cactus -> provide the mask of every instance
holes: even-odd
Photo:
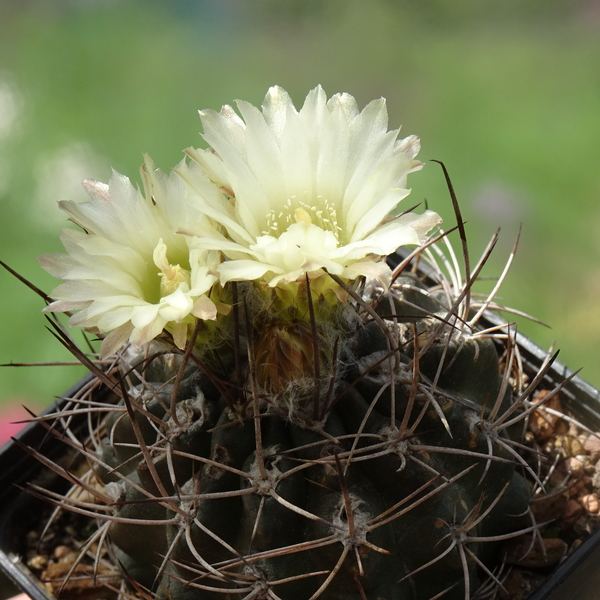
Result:
[[[94,433],[98,448],[78,447],[94,468],[73,490],[86,488],[95,498],[84,507],[97,513],[103,539],[126,578],[159,599],[279,598],[283,600],[326,599],[389,599],[470,598],[481,582],[489,578],[501,540],[536,529],[528,514],[531,487],[522,474],[529,468],[513,447],[521,435],[525,416],[524,397],[516,395],[510,383],[514,366],[508,354],[500,357],[493,336],[463,319],[454,304],[464,289],[454,290],[449,280],[427,285],[417,275],[404,269],[387,293],[377,286],[358,297],[335,344],[334,360],[320,365],[320,376],[292,381],[284,388],[268,391],[258,383],[255,342],[262,334],[254,314],[237,315],[243,332],[221,373],[162,343],[149,343],[142,354],[127,350],[112,373],[120,398]],[[60,501],[64,508],[81,509],[78,493]],[[93,490],[89,482],[95,477],[102,483],[102,492]],[[84,399],[68,412],[88,411]],[[304,329],[285,322],[288,332]],[[471,315],[481,307],[471,303]]]
[[[230,277],[231,265],[247,266],[243,246],[228,227],[234,227],[206,199],[203,211],[217,222],[216,229],[198,235],[187,260],[179,240],[177,266],[169,252],[176,242],[149,240],[151,259],[159,270],[161,302],[145,321],[142,312],[100,319],[90,299],[69,300],[62,287],[50,311],[79,310],[75,322],[106,337],[101,354],[115,356],[100,366],[77,349],[76,354],[98,377],[63,411],[41,420],[55,433],[78,413],[89,415],[89,438],[64,437],[91,465],[85,475],[76,476],[54,467],[75,485],[65,496],[33,490],[63,508],[95,517],[99,525],[81,555],[95,544],[97,554],[108,553],[123,575],[123,593],[168,600],[272,599],[289,600],[414,600],[475,598],[479,586],[499,586],[496,556],[503,541],[538,529],[529,508],[532,484],[540,481],[519,451],[533,388],[520,383],[513,327],[487,328],[479,324],[494,295],[477,302],[470,293],[488,253],[471,274],[466,251],[464,278],[452,253],[444,256],[445,232],[429,240],[420,235],[420,246],[385,279],[386,264],[355,261],[341,264],[325,261],[285,278],[272,266],[270,281]],[[171,178],[159,176],[147,165],[143,171],[148,211],[174,193],[191,195],[197,173],[183,164]],[[322,211],[301,203],[287,215],[307,236]],[[64,244],[83,248],[94,234],[85,208],[65,207],[87,231]],[[72,262],[89,265],[72,249],[73,257],[66,268],[56,256],[42,260],[47,269],[68,281]],[[90,401],[90,388],[110,388],[115,404]],[[98,205],[112,201],[107,188],[88,184]],[[413,160],[414,139],[397,146]],[[193,307],[172,317],[182,304],[177,293]],[[221,251],[230,258],[220,266],[212,253]],[[214,163],[190,152],[208,170]],[[110,254],[98,243],[92,255]],[[236,190],[223,184],[230,201]],[[112,180],[111,188],[125,185],[121,180]],[[327,204],[331,221],[335,211]]]

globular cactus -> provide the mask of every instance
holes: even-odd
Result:
[[[513,445],[522,432],[522,404],[515,401],[508,368],[500,372],[498,348],[490,337],[449,310],[455,297],[432,289],[411,273],[400,274],[388,293],[376,287],[351,306],[355,312],[338,338],[336,361],[321,365],[321,380],[269,391],[258,384],[251,354],[219,375],[154,342],[142,354],[126,353],[119,363],[122,377],[121,399],[103,423],[102,451],[92,459],[94,472],[113,508],[96,507],[107,531],[113,557],[126,576],[159,598],[188,599],[254,598],[309,599],[392,599],[467,598],[490,573],[501,540],[531,529],[527,515],[530,491]],[[262,332],[252,330],[253,314],[239,319],[246,334],[240,343],[247,351]]]
[[[298,114],[278,87],[268,95],[263,115],[283,156],[293,147],[326,179],[347,142],[350,148],[363,138],[389,153],[377,163],[366,149],[365,165],[347,151],[344,201],[288,194],[286,201],[250,219],[246,190],[229,162],[254,173],[252,193],[261,198],[255,181],[280,163],[256,163],[239,149],[245,130],[229,106],[216,116],[203,113],[208,140],[216,150],[187,152],[203,169],[181,164],[169,178],[145,166],[143,197],[116,175],[109,187],[91,183],[92,203],[63,207],[86,232],[65,234],[68,255],[43,257],[43,266],[67,282],[55,290],[51,311],[79,310],[72,319],[95,333],[106,334],[101,351],[110,366],[99,367],[79,353],[118,402],[100,406],[83,397],[57,418],[68,427],[71,414],[101,412],[89,440],[66,439],[83,454],[92,468],[76,481],[87,497],[73,492],[53,501],[65,508],[97,516],[99,528],[92,538],[123,572],[123,593],[168,600],[415,600],[475,598],[479,584],[498,585],[497,555],[504,540],[538,529],[529,509],[532,482],[538,479],[519,452],[531,391],[519,381],[512,326],[483,328],[479,321],[492,300],[474,302],[470,290],[483,260],[472,275],[466,261],[464,282],[451,253],[444,276],[432,249],[441,252],[424,234],[440,221],[435,213],[407,214],[373,221],[379,193],[388,207],[395,194],[403,196],[405,175],[421,165],[413,159],[419,146],[414,136],[397,142],[381,128],[383,104],[371,105],[360,114],[347,94],[325,102],[318,88]],[[399,243],[421,244],[393,273],[379,257]],[[330,143],[318,153],[309,134],[304,148],[302,118],[314,114]],[[259,113],[241,104],[249,129]],[[356,187],[356,173],[366,176],[370,195]],[[186,198],[185,208],[170,209],[173,198]],[[114,210],[97,228],[92,217]],[[253,125],[257,137],[267,145],[265,130]],[[120,211],[140,221],[124,224]],[[130,247],[123,249],[123,235],[131,235]],[[326,180],[329,195],[338,188]],[[427,262],[430,275],[418,269]],[[247,150],[255,146],[248,133]]]

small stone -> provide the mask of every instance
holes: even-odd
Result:
[[[583,446],[577,437],[568,435],[557,435],[554,444],[554,448],[561,451],[566,458],[574,457],[585,453]]]
[[[59,559],[63,558],[68,555],[71,551],[71,550],[68,546],[64,545],[60,545],[55,548],[54,553],[54,558]]]
[[[592,477],[594,476],[597,462],[594,458],[590,456],[586,456],[586,460],[584,462],[584,467],[586,475],[592,482]]]
[[[568,471],[574,475],[582,475],[584,472],[584,460],[582,455],[578,455],[569,458],[566,460],[566,464]]]
[[[583,512],[583,508],[579,502],[573,499],[569,499],[564,508],[560,517],[560,523],[563,530],[568,529],[572,527]]]
[[[47,558],[41,555],[36,555],[27,562],[28,567],[34,570],[40,570],[45,569],[48,563]]]
[[[600,511],[600,499],[597,493],[589,493],[591,494],[586,494],[579,497],[579,502],[584,509],[593,514],[598,514]]]
[[[600,455],[600,438],[596,435],[592,434],[587,436],[583,444],[584,449],[592,456],[596,455]]]
[[[539,407],[532,415],[529,424],[529,428],[539,443],[557,434],[565,434],[568,430],[568,424],[558,416],[544,411],[543,407]],[[562,413],[562,406],[557,396],[555,395],[542,405]],[[545,390],[540,392],[536,399],[537,402],[548,395],[550,391]]]

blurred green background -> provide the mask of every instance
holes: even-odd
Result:
[[[523,321],[518,327],[543,347],[556,338],[562,361],[574,368],[584,367],[583,376],[598,387],[600,372],[596,367],[600,332],[600,3],[591,1],[455,0],[188,0],[8,0],[0,3],[0,258],[49,293],[56,283],[34,260],[41,253],[62,250],[57,235],[65,220],[55,201],[86,198],[79,181],[87,177],[107,181],[111,167],[136,180],[144,151],[165,171],[181,160],[183,148],[201,145],[198,108],[217,108],[239,97],[259,105],[268,87],[276,83],[287,89],[300,107],[308,90],[321,83],[329,95],[342,90],[353,94],[361,105],[383,95],[388,101],[391,127],[403,126],[403,134],[417,133],[422,139],[421,160],[442,159],[449,169],[466,220],[474,258],[498,226],[502,235],[487,275],[498,274],[522,224],[521,241],[515,263],[501,294],[503,302],[551,324],[551,329]],[[70,357],[45,329],[42,300],[6,272],[1,273],[0,362],[61,361]],[[69,367],[1,368],[0,402],[17,401],[36,406],[46,405],[84,374],[79,368]],[[412,204],[425,200],[452,225],[454,219],[440,166],[432,163],[410,179]]]

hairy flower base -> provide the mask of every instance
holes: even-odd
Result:
[[[307,379],[311,382],[309,387],[313,387],[315,378],[331,373],[332,367],[332,347],[321,330],[317,334],[316,345],[318,349],[317,366],[314,355],[315,341],[310,324],[301,320],[293,320],[285,322],[273,323],[265,327],[261,327],[257,334],[257,339],[255,343],[255,358],[257,381],[262,388],[272,393],[284,392],[290,384],[298,384]]]

